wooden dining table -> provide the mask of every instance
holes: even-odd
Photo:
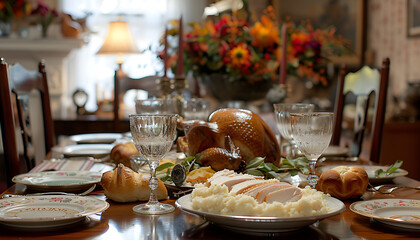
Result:
[[[338,215],[330,217],[296,231],[277,233],[266,233],[261,236],[251,236],[229,230],[207,221],[199,216],[184,212],[178,208],[172,213],[160,215],[140,215],[133,212],[132,207],[139,203],[117,203],[105,197],[102,189],[98,187],[90,196],[108,201],[110,205],[108,209],[101,213],[89,216],[84,221],[57,228],[44,228],[36,229],[14,228],[0,225],[0,239],[4,240],[11,239],[137,239],[256,239],[274,238],[295,239],[412,239],[420,239],[420,230],[412,230],[400,228],[384,224],[352,212],[349,208],[350,204],[355,201],[361,201],[361,199],[344,200],[346,210]],[[385,194],[366,192],[367,199],[395,198],[420,199],[420,191],[409,189],[399,189],[390,194]],[[23,194],[27,193],[25,185],[16,184],[1,194]],[[396,177],[395,183],[408,186],[419,186],[420,182],[404,177]],[[175,205],[176,199],[169,199],[162,202]]]
[[[51,228],[14,228],[0,224],[0,240],[17,239],[108,239],[112,240],[123,239],[232,239],[303,239],[393,239],[420,239],[420,231],[406,228],[400,228],[382,223],[370,218],[362,216],[351,211],[349,207],[353,202],[372,199],[395,198],[420,200],[420,191],[412,189],[399,189],[390,194],[384,194],[368,191],[361,197],[364,199],[352,199],[343,201],[346,207],[345,211],[337,215],[318,221],[313,224],[294,231],[277,233],[261,233],[255,236],[246,234],[242,231],[233,231],[208,221],[202,217],[185,212],[178,208],[172,213],[160,215],[142,215],[134,213],[132,209],[139,202],[129,203],[118,203],[106,198],[100,185],[88,196],[105,200],[110,204],[109,208],[100,213],[88,216],[82,221],[59,227]],[[404,176],[393,178],[393,184],[415,187],[420,187],[420,182]],[[0,195],[9,194],[25,194],[30,192],[25,185],[15,184]],[[176,206],[176,199],[169,199],[162,201]],[[328,163],[324,162],[319,165],[332,164],[343,164],[339,162]],[[361,162],[353,162],[357,164]]]

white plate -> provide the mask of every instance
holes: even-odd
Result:
[[[104,211],[110,206],[106,201],[92,197],[82,196],[49,195],[47,196],[32,196],[12,197],[0,199],[0,223],[7,226],[27,228],[46,228],[66,225],[83,220],[86,216]]]
[[[339,156],[344,156],[348,155],[349,151],[349,149],[344,147],[331,145],[324,151],[325,152],[321,155],[326,157]]]
[[[26,185],[29,189],[41,191],[78,191],[87,189],[93,185],[101,181],[102,173],[98,172],[82,171],[48,171],[44,172],[27,173],[18,175],[12,178],[12,182],[18,183]]]
[[[193,209],[191,205],[191,194],[179,198],[176,202],[176,206],[184,211],[196,214],[225,228],[238,232],[250,234],[260,234],[293,231],[309,225],[319,220],[325,219],[325,218],[336,215],[346,210],[344,203],[337,199],[330,197],[326,197],[327,202],[330,210],[328,213],[316,216],[302,217],[266,217],[244,216],[236,216],[215,214],[198,211]]]
[[[63,154],[64,157],[84,157],[89,156],[97,158],[101,158],[107,156],[111,151],[114,146],[115,145],[109,144],[78,144],[76,145],[70,145],[62,147],[57,148],[53,149],[58,153]]]
[[[375,200],[361,201],[350,204],[350,210],[360,215],[372,218],[382,223],[388,224],[393,226],[412,229],[420,230],[420,200],[400,199],[377,199]]]
[[[85,144],[89,143],[90,144],[94,143],[103,144],[109,144],[113,143],[118,139],[122,139],[123,135],[119,133],[95,133],[91,134],[84,134],[74,135],[70,137],[70,141],[71,140],[79,144]]]
[[[367,172],[369,179],[370,182],[375,184],[388,182],[395,178],[395,177],[404,176],[408,174],[409,173],[405,170],[400,168],[398,169],[393,173],[387,176],[381,176],[379,177],[375,176],[375,171],[379,169],[387,170],[388,166],[383,166],[363,165],[341,165],[340,166],[356,166],[361,167]],[[317,169],[321,174],[324,170],[330,169],[339,166],[340,165],[336,165],[327,165],[329,166],[324,166]]]

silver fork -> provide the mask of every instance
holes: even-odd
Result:
[[[410,189],[420,190],[420,187],[416,187],[402,186],[384,185],[380,185],[375,187],[371,186],[370,190],[373,191],[375,191],[384,194],[390,194],[394,191],[398,189],[403,189],[401,188]],[[387,189],[385,190],[383,190],[381,189],[385,187],[391,187]]]
[[[95,184],[90,187],[90,188],[83,192],[79,193],[75,193],[59,192],[51,192],[33,193],[21,195],[17,194],[4,194],[1,198],[17,197],[32,196],[52,195],[61,195],[78,196],[82,196],[86,195],[90,193],[95,189],[96,185],[97,184]]]

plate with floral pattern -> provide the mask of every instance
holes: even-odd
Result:
[[[12,182],[18,183],[26,185],[29,189],[37,191],[80,191],[85,190],[89,188],[94,184],[96,184],[100,182],[103,173],[98,172],[84,171],[47,171],[45,172],[38,172],[21,174],[13,177]]]
[[[376,200],[361,201],[355,202],[350,205],[350,210],[360,215],[372,218],[377,221],[383,223],[398,227],[420,230],[420,200],[402,199],[374,199]]]
[[[45,195],[43,196],[32,196],[12,197],[0,199],[0,224],[12,227],[31,228],[43,228],[56,227],[70,224],[81,221],[90,215],[105,211],[110,205],[105,201],[94,197],[82,196]]]

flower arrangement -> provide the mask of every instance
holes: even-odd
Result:
[[[259,20],[253,23],[235,13],[228,15],[223,15],[218,21],[208,20],[204,22],[191,24],[192,30],[185,35],[184,54],[184,60],[187,70],[191,70],[197,75],[216,73],[227,74],[229,81],[245,81],[254,83],[260,81],[276,81],[281,63],[282,52],[281,35],[281,24],[275,19],[273,8],[269,6]],[[298,25],[288,20],[287,23],[287,73],[311,79],[316,83],[327,84],[323,66],[329,55],[341,55],[346,49],[346,41],[340,37],[335,36],[335,28],[325,29],[314,29],[309,22],[304,22]]]
[[[3,22],[8,22],[12,20],[13,19],[19,19],[24,17],[25,16],[30,14],[31,10],[31,4],[26,2],[25,0],[0,0],[0,21]]]
[[[48,6],[41,2],[37,2],[37,7],[33,9],[31,15],[37,17],[37,22],[41,25],[42,29],[42,36],[45,37],[47,36],[47,32],[48,28],[54,19],[58,17],[58,12],[54,9],[52,9],[48,8]]]

